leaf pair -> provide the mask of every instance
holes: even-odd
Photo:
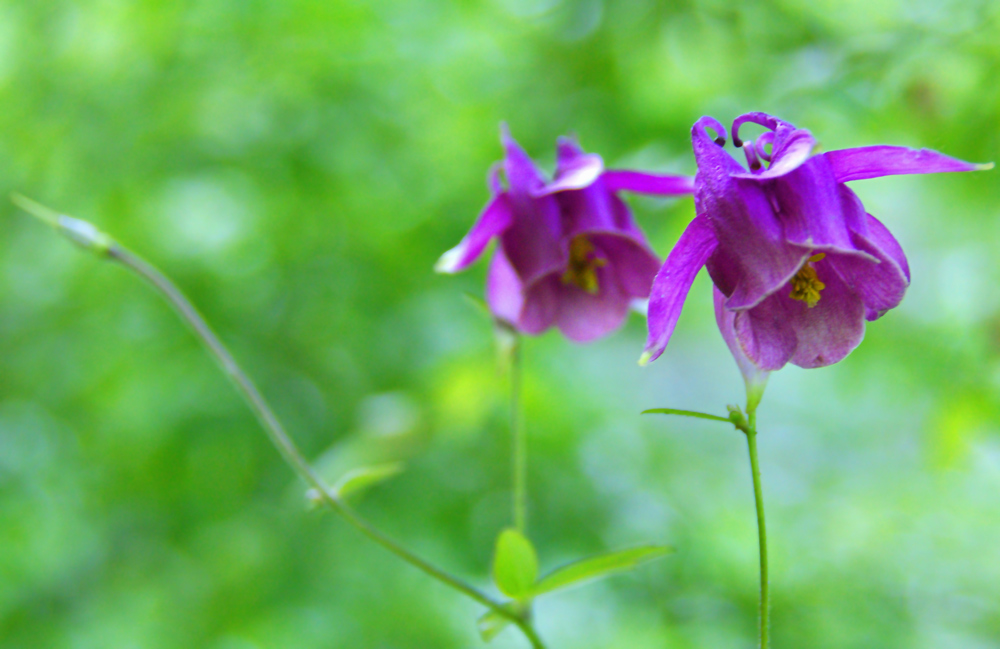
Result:
[[[537,596],[630,570],[642,563],[668,554],[674,550],[668,546],[648,545],[598,554],[578,560],[558,568],[539,578],[539,564],[537,554],[531,542],[519,531],[512,527],[502,531],[497,540],[493,566],[493,578],[500,591],[515,601],[507,603],[512,612],[522,615],[531,599]],[[491,640],[511,621],[495,611],[489,611],[478,620],[479,630],[485,642]]]

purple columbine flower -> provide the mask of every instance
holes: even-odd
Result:
[[[890,231],[867,211],[846,182],[888,175],[978,170],[993,167],[964,162],[930,150],[881,145],[833,151],[814,155],[816,144],[810,132],[764,113],[747,113],[733,121],[733,143],[745,152],[747,169],[725,152],[726,129],[712,117],[701,117],[691,130],[698,170],[695,180],[696,216],[681,237],[655,279],[649,306],[649,336],[642,361],[654,360],[665,350],[691,284],[702,266],[706,266],[714,283],[717,321],[748,382],[762,386],[768,373],[790,362],[805,368],[825,367],[842,359],[862,341],[866,320],[875,320],[900,303],[911,278],[906,257]],[[769,129],[755,141],[740,141],[739,128],[748,121]]]
[[[454,273],[465,269],[480,256],[494,236],[500,240],[488,271],[486,297],[492,313],[524,333],[539,334],[555,324],[569,339],[583,343],[605,335],[623,324],[632,300],[647,298],[660,262],[635,223],[628,207],[616,193],[623,190],[656,195],[679,195],[693,192],[693,178],[605,169],[600,155],[584,153],[573,139],[559,138],[555,178],[548,183],[528,156],[502,126],[501,139],[507,155],[490,173],[489,182],[492,197],[469,232],[457,246],[443,254],[436,266],[438,272]],[[507,182],[501,183],[500,171]]]

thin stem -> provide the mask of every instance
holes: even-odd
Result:
[[[515,337],[510,356],[510,422],[512,441],[513,499],[513,511],[514,525],[522,534],[526,532],[527,506],[527,446],[526,433],[520,418],[520,400],[522,380],[521,353],[521,340]]]
[[[767,649],[769,645],[769,589],[767,543],[763,496],[756,441],[756,416],[755,409],[748,409],[749,426],[745,431],[748,444],[755,498],[758,527],[760,563],[760,603],[759,607],[760,629],[760,649]]]
[[[232,380],[272,441],[288,464],[316,491],[327,505],[363,534],[393,554],[437,580],[451,587],[508,619],[520,628],[534,649],[545,649],[529,621],[504,607],[501,603],[473,586],[435,566],[401,546],[347,506],[316,472],[300,452],[265,399],[252,381],[239,366],[228,350],[195,308],[170,279],[144,260],[117,244],[113,244],[104,252],[108,257],[120,263],[140,276],[164,296],[216,359],[223,370]]]

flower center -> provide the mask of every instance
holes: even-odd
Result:
[[[798,272],[791,279],[792,290],[790,297],[795,300],[804,301],[809,308],[815,307],[821,297],[820,292],[827,286],[818,279],[816,269],[810,264],[820,261],[826,256],[823,252],[810,257]]]
[[[592,243],[583,235],[577,235],[570,240],[570,256],[567,268],[562,276],[562,282],[567,285],[572,284],[591,294],[597,294],[599,290],[599,284],[596,270],[606,265],[607,260],[598,256]]]

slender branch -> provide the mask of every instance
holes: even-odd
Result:
[[[522,424],[520,413],[520,401],[522,378],[521,342],[519,338],[515,337],[510,356],[510,424],[512,437],[513,477],[513,511],[514,525],[522,534],[526,532],[527,506],[527,447],[526,432]]]
[[[661,414],[676,415],[722,422],[727,423],[733,423],[733,419],[695,411],[667,408],[656,408],[642,411],[641,414]]]
[[[769,643],[769,612],[770,608],[767,543],[763,496],[756,441],[756,411],[748,407],[748,428],[744,431],[746,435],[751,466],[757,516],[759,543],[760,567],[760,602],[759,607],[760,629],[760,649],[768,649]]]
[[[168,301],[206,347],[236,387],[286,462],[319,496],[324,503],[364,535],[398,557],[435,579],[451,587],[509,620],[522,631],[534,649],[545,649],[543,644],[529,621],[470,584],[421,558],[400,545],[355,512],[330,488],[305,458],[290,437],[262,394],[197,310],[170,279],[152,265],[115,242],[88,222],[59,214],[19,194],[12,198],[18,206],[49,224],[81,247],[118,262],[144,279]]]

